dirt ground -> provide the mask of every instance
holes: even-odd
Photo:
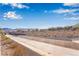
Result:
[[[0,47],[1,47],[0,52],[1,52],[0,55],[3,56],[33,56],[33,55],[37,56],[38,54],[38,56],[40,55],[27,48],[11,40],[8,41],[4,40],[3,41],[0,37],[0,44],[1,42]]]

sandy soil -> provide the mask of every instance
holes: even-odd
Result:
[[[21,45],[10,39],[9,41],[3,40],[0,38],[0,44],[1,42],[0,47],[1,47],[0,50],[0,55],[3,56],[35,56],[33,55],[37,56],[41,56],[40,55],[29,49]]]

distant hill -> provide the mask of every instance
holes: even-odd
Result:
[[[79,22],[78,24],[76,24],[72,27],[78,27],[79,29]]]
[[[6,31],[7,30],[11,30],[11,28],[1,28],[1,29]]]

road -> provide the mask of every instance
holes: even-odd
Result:
[[[79,50],[72,49],[63,47],[50,44],[42,42],[31,40],[19,37],[10,35],[7,35],[7,37],[8,37],[20,44],[21,44],[26,47],[41,55],[46,56],[79,56]]]

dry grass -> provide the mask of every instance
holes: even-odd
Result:
[[[44,31],[38,31],[26,32],[26,35],[29,36],[41,37],[53,39],[62,40],[66,40],[71,41],[73,39],[74,41],[75,38],[79,38],[79,29],[77,30],[73,30],[75,31],[69,30],[61,30],[49,31],[48,30]]]

